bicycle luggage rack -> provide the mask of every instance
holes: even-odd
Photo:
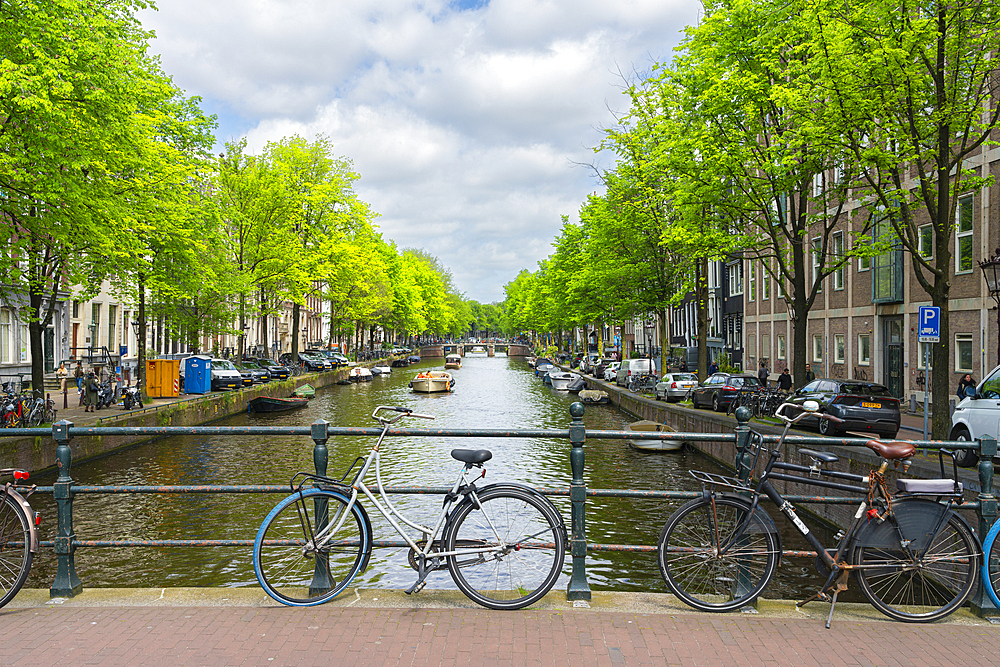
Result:
[[[689,474],[704,485],[709,486],[721,486],[735,489],[741,491],[752,491],[753,487],[749,486],[737,479],[703,471],[690,470]]]

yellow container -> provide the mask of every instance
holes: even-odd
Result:
[[[147,392],[150,397],[154,398],[179,397],[179,374],[180,360],[147,360],[145,379]]]

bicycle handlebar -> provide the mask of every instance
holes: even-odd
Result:
[[[838,417],[825,413],[817,411],[813,412],[807,411],[799,405],[791,403],[784,402],[774,411],[774,415],[787,424],[791,425],[796,423],[805,417],[811,415],[821,419],[825,419],[837,423],[842,423],[844,420]],[[793,417],[788,417],[780,413],[786,406],[799,408],[802,411],[797,415]]]
[[[393,422],[405,416],[414,417],[425,419],[435,419],[434,416],[417,413],[413,412],[410,408],[399,406],[379,406],[372,412],[372,418],[381,421],[383,420],[378,417],[378,412],[385,410],[401,413],[399,416],[392,419]]]

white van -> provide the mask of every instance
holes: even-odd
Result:
[[[622,361],[620,366],[617,371],[616,382],[617,386],[627,386],[637,376],[641,374],[653,374],[658,376],[658,359],[638,358],[636,359],[629,359]]]
[[[997,439],[1000,434],[1000,366],[996,366],[977,387],[974,395],[963,399],[958,403],[952,416],[952,428],[949,439],[959,441],[974,441],[986,435]],[[968,450],[963,450],[958,459],[959,466],[968,467],[978,463],[978,455]]]

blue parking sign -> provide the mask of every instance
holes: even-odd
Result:
[[[918,342],[939,342],[940,338],[940,307],[930,306],[922,306],[919,308],[918,337]]]

